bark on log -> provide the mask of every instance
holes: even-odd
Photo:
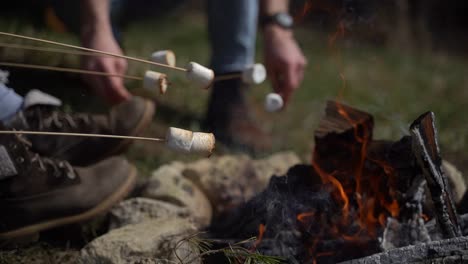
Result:
[[[425,177],[433,202],[437,221],[441,229],[444,238],[454,238],[462,235],[458,216],[455,205],[451,197],[447,178],[442,169],[442,160],[437,140],[437,132],[434,120],[434,114],[431,112],[427,112],[414,121],[410,128],[412,139],[413,151],[417,161]]]

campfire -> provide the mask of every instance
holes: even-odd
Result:
[[[421,115],[410,127],[411,135],[394,142],[373,139],[373,116],[338,102],[331,101],[327,103],[326,113],[315,133],[315,146],[311,165],[299,165],[292,167],[284,177],[273,177],[265,190],[243,205],[222,216],[212,227],[212,232],[218,239],[237,240],[257,236],[258,240],[251,247],[263,254],[282,257],[289,263],[335,263],[370,256],[377,253],[412,245],[429,245],[431,241],[456,238],[462,236],[463,219],[458,216],[451,190],[444,172],[437,139],[437,133],[434,123],[434,114],[430,112]],[[390,263],[407,263],[418,254],[411,255],[406,252]],[[364,260],[356,263],[369,263]]]

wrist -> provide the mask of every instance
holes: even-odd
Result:
[[[109,23],[104,22],[106,21],[96,22],[98,21],[94,22],[88,21],[90,22],[84,23],[82,24],[81,29],[81,38],[83,42],[86,42],[98,36],[104,36],[113,35],[112,33],[112,29]]]
[[[81,36],[83,40],[88,40],[94,38],[99,35],[112,34],[112,30],[110,18],[109,5],[109,0],[81,0],[81,26],[80,30]]]
[[[277,38],[275,37],[284,38],[291,38],[293,37],[293,33],[291,29],[287,29],[278,25],[274,24],[264,25],[262,32],[264,37],[267,38]]]

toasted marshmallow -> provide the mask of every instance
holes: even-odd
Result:
[[[260,84],[266,80],[267,74],[266,70],[263,64],[257,63],[258,64],[253,64],[247,67],[242,73],[242,81],[248,84]]]
[[[174,52],[170,50],[163,50],[161,51],[157,51],[151,54],[150,60],[154,62],[163,64],[175,67],[176,65],[176,58]]]
[[[166,143],[169,148],[175,151],[185,153],[194,153],[209,156],[211,155],[215,147],[215,136],[211,133],[194,132],[187,130],[171,127],[167,130],[166,137]]]
[[[207,89],[211,86],[214,80],[214,74],[213,70],[212,70],[194,62],[190,62],[186,67],[187,71],[186,75],[188,80],[194,83],[198,86],[202,88]]]
[[[283,100],[283,99],[279,94],[275,93],[270,93],[266,96],[265,101],[265,110],[269,112],[274,112],[278,111],[283,108],[284,103]]]
[[[165,94],[167,90],[168,86],[167,76],[165,74],[153,71],[146,71],[143,80],[143,88],[151,91],[155,91],[155,90],[160,92],[160,94]]]

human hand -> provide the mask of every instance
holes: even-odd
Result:
[[[124,80],[120,77],[84,75],[83,78],[86,83],[90,85],[91,89],[98,95],[102,97],[110,103],[115,104],[128,100],[131,96],[130,94],[124,85]],[[124,75],[127,69],[127,61],[124,59],[106,56],[101,56],[84,56],[82,60],[82,68],[86,70],[102,72],[110,74]],[[83,45],[88,48],[99,50],[121,55],[124,54],[115,40],[110,30],[102,30],[83,35]]]
[[[307,61],[297,44],[290,30],[287,30],[275,25],[270,25],[265,27],[263,32],[265,45],[264,50],[265,63],[274,91],[282,96],[286,105],[295,89],[298,88],[303,79],[305,67],[307,65]]]

